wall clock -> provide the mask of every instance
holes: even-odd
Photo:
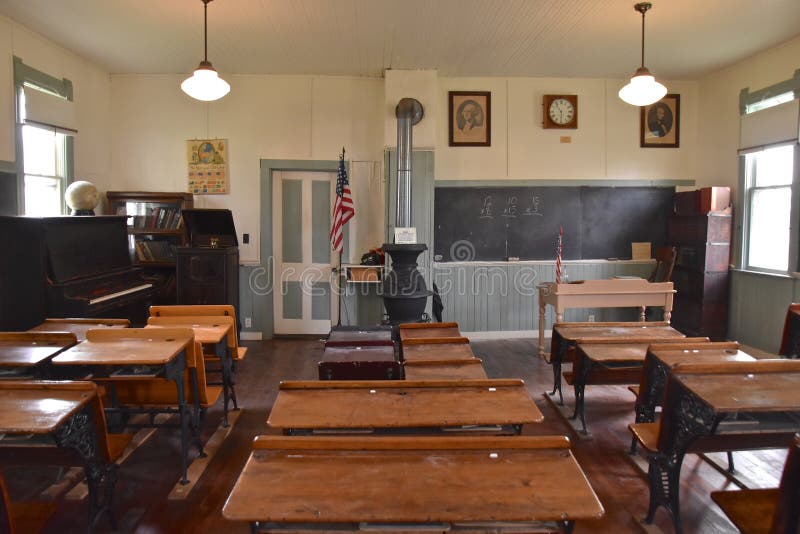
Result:
[[[577,129],[578,125],[578,99],[577,95],[544,95],[543,100],[543,128],[548,129]]]

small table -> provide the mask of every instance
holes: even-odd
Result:
[[[563,397],[561,389],[561,371],[562,363],[567,360],[567,354],[575,348],[578,343],[587,343],[612,339],[618,339],[633,338],[650,342],[655,342],[685,337],[683,334],[673,328],[667,322],[609,322],[607,323],[559,323],[554,325],[552,339],[551,364],[553,368],[554,388],[550,395],[559,394],[559,403],[563,405]]]
[[[563,312],[569,308],[641,307],[640,320],[645,321],[645,307],[650,306],[664,307],[664,321],[669,324],[675,291],[672,282],[652,283],[644,279],[629,279],[587,280],[577,283],[568,283],[564,284],[546,283],[539,285],[539,356],[544,357],[545,308],[550,303],[556,310],[556,323],[563,323]]]
[[[0,440],[0,458],[6,448],[9,453],[23,446],[27,453],[45,452],[46,448],[30,445],[46,439],[60,448],[73,450],[83,462],[90,496],[88,530],[92,531],[102,513],[108,513],[113,526],[114,522],[111,509],[116,476],[115,465],[104,460],[99,450],[98,432],[105,432],[105,428],[96,429],[95,412],[100,409],[96,386],[89,382],[46,382],[0,381],[0,434],[21,438]]]
[[[493,531],[509,522],[523,528],[537,521],[553,522],[570,533],[576,520],[600,518],[604,509],[571,452],[566,437],[368,437],[300,437],[260,436],[254,443],[254,448],[223,509],[223,516],[228,520],[250,522],[252,531],[273,527],[300,527],[312,530],[358,530],[360,526],[394,532],[435,526],[439,532],[459,527]]]
[[[448,360],[468,360],[476,358],[467,338],[459,338],[456,340],[445,338],[440,342],[428,343],[427,340],[420,340],[408,341],[402,344],[402,355],[404,361]]]
[[[227,316],[161,316],[149,318],[146,328],[190,328],[194,331],[195,340],[204,345],[213,345],[215,356],[219,358],[221,363],[223,394],[223,427],[228,427],[229,400],[233,399],[234,409],[238,409],[238,405],[233,388],[233,354],[234,346],[228,342],[230,337],[235,334],[233,317]]]
[[[529,395],[522,380],[488,380],[397,381],[304,381],[282,382],[267,423],[270,427],[283,429],[284,433],[293,434],[328,432],[351,433],[375,432],[386,433],[415,431],[424,433],[437,432],[501,432],[506,427],[519,434],[524,423],[542,422],[543,416]]]
[[[49,362],[51,358],[77,343],[76,335],[65,332],[56,333],[32,332],[5,332],[0,334],[0,378],[16,378],[33,375],[38,378],[45,373],[43,366]]]
[[[182,483],[188,483],[187,476],[190,424],[189,408],[186,401],[184,381],[184,372],[186,368],[186,346],[194,341],[190,336],[168,340],[164,339],[151,339],[125,338],[113,340],[93,341],[90,332],[89,339],[61,353],[51,361],[54,365],[65,369],[67,373],[77,371],[84,375],[91,374],[93,380],[99,379],[108,385],[112,406],[106,410],[116,414],[122,411],[116,398],[114,387],[114,380],[131,380],[162,377],[175,383],[177,392],[181,434],[181,463]],[[199,397],[196,385],[196,374],[193,374],[193,394],[195,414],[199,413]]]
[[[658,439],[658,452],[649,455],[650,506],[645,522],[652,522],[656,509],[661,506],[672,512],[676,531],[680,532],[679,479],[683,458],[690,448],[702,442],[714,444],[714,450],[738,450],[752,448],[790,447],[794,433],[800,431],[800,371],[788,372],[689,374],[670,373],[667,383]]]
[[[434,360],[406,361],[404,365],[405,379],[415,381],[419,380],[488,379],[482,364],[482,360],[475,358],[472,359],[450,360]]]

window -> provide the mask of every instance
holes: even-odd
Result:
[[[745,155],[745,183],[747,199],[746,214],[746,231],[745,268],[749,269],[782,272],[789,271],[791,214],[792,202],[792,185],[794,173],[794,143],[756,151]]]
[[[24,167],[24,211],[25,215],[48,216],[63,214],[62,201],[67,179],[67,136],[53,129],[29,125],[22,125],[22,143]]]

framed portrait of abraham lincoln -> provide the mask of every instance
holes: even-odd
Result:
[[[656,103],[640,107],[640,146],[644,148],[679,148],[680,120],[680,94],[668,94]]]
[[[491,146],[491,93],[487,91],[450,91],[448,94],[449,146],[453,147],[464,146]]]

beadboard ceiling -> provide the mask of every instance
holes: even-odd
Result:
[[[633,10],[634,0],[216,0],[209,4],[209,59],[222,74],[318,74],[380,77],[385,69],[437,69],[441,77],[484,76],[585,77],[622,78],[630,77],[640,61],[641,16]],[[187,73],[202,59],[203,6],[201,0],[0,0],[0,13],[115,73]],[[661,79],[695,79],[800,35],[800,0],[655,0],[647,18],[646,65]]]

